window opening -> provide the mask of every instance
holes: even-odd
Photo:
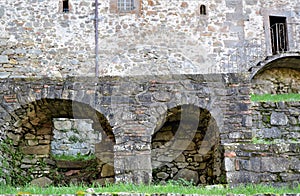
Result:
[[[201,5],[200,8],[200,15],[206,15],[206,6],[205,5]]]
[[[63,12],[65,13],[69,12],[69,1],[68,0],[64,0],[63,3]]]
[[[125,12],[132,11],[134,8],[134,0],[118,0],[118,10],[121,11]]]
[[[270,23],[270,30],[271,38],[272,52],[273,54],[277,54],[288,50],[288,45],[287,30],[286,17],[271,16],[269,17]]]

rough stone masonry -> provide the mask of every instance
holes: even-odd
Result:
[[[99,140],[88,141],[96,147],[88,150],[97,157],[95,169],[96,175],[89,182],[122,181],[141,183],[158,182],[163,183],[171,179],[193,180],[194,184],[242,183],[298,184],[299,180],[299,103],[252,103],[248,96],[253,92],[260,94],[267,93],[280,94],[290,92],[297,93],[299,84],[299,35],[300,9],[298,0],[202,0],[139,0],[127,1],[124,9],[118,0],[102,0],[98,6],[99,17],[95,20],[95,4],[93,0],[36,0],[26,1],[0,1],[0,126],[1,149],[10,138],[9,149],[13,151],[2,150],[0,155],[2,172],[0,178],[2,182],[9,183],[14,171],[33,180],[45,178],[53,179],[53,173],[59,164],[53,157],[52,153],[55,148],[57,122],[53,119],[67,119],[71,122],[79,120],[92,122],[90,127],[82,130],[81,136],[90,134]],[[82,180],[79,176],[85,169],[71,167],[63,169],[63,177],[75,182]],[[95,35],[98,31],[98,54],[95,54]],[[95,78],[95,62],[99,63],[99,78]],[[280,31],[273,26],[282,23]],[[12,155],[20,153],[17,162]],[[71,138],[79,137],[76,132]],[[99,28],[95,29],[96,21]]]

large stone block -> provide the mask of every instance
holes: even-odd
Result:
[[[264,128],[260,130],[257,132],[257,136],[261,137],[259,138],[272,139],[281,139],[281,130],[279,128],[275,127],[270,127],[272,128]]]
[[[24,154],[33,155],[48,155],[50,152],[50,146],[48,145],[41,145],[37,146],[28,146],[22,147],[22,151]]]
[[[289,167],[289,163],[288,159],[279,157],[262,157],[261,160],[261,172],[272,172],[270,173],[282,172],[287,171]]]
[[[199,180],[199,176],[197,172],[192,170],[186,169],[182,169],[178,171],[177,175],[174,176],[174,180],[184,179],[190,182],[192,182],[196,184],[198,184]]]
[[[137,154],[132,156],[128,156],[118,157],[118,159],[115,159],[114,164],[117,169],[133,171],[134,170],[150,170],[152,169],[151,164],[151,156],[149,155],[140,155],[138,152]]]

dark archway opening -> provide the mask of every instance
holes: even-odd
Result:
[[[154,183],[164,183],[170,180],[178,180],[182,179],[191,182],[195,185],[204,184],[216,184],[225,183],[226,179],[224,165],[224,151],[221,145],[220,140],[219,130],[215,120],[207,110],[191,105],[183,105],[168,110],[166,116],[165,123],[152,135],[152,158],[152,166],[153,170],[152,174]]]
[[[27,183],[34,179],[38,179],[42,177],[46,177],[50,179],[54,185],[64,185],[72,183],[82,183],[87,184],[96,183],[103,184],[114,181],[113,152],[113,147],[115,143],[115,139],[110,125],[104,115],[100,113],[88,105],[74,101],[54,99],[42,99],[23,106],[21,108],[14,111],[13,116],[6,130],[7,137],[11,139],[13,147],[20,155],[17,160],[10,160],[13,164],[13,169],[19,167],[18,175],[26,177]],[[88,119],[91,123],[91,129],[81,129],[82,132],[86,131],[86,137],[78,138],[83,141],[89,137],[88,131],[92,130],[99,133],[99,138],[95,138],[94,150],[88,153],[93,158],[86,160],[58,160],[52,153],[51,144],[55,135],[53,131],[54,127],[53,119],[64,119],[75,119],[76,120],[83,119]],[[65,132],[68,136],[68,123],[63,122],[61,125],[62,130],[65,126]],[[18,179],[13,179],[12,184],[20,184],[25,182],[19,182]],[[76,144],[84,150],[84,146],[80,146],[80,141]],[[67,155],[70,149],[65,149]],[[60,141],[64,143],[65,139]]]
[[[296,93],[294,94],[300,93],[300,75],[299,77],[300,69],[300,56],[289,56],[287,57],[283,57],[274,59],[267,63],[257,71],[252,73],[251,81],[253,94],[281,94]]]

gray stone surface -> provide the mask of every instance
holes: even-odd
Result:
[[[288,121],[288,120],[287,116],[283,113],[277,112],[272,112],[271,117],[271,125],[287,125]]]
[[[199,180],[199,177],[197,172],[190,170],[186,169],[182,169],[178,171],[178,172],[174,178],[175,180],[182,179],[189,181],[187,182],[192,182],[196,184],[198,184]]]
[[[92,127],[93,121],[89,119],[77,119],[59,118],[53,120],[54,127],[53,134],[53,139],[51,142],[51,153],[55,155],[76,155],[80,154],[82,155],[95,154],[95,145],[101,141],[101,133],[95,131]]]
[[[52,184],[52,180],[48,179],[50,178],[44,177],[40,177],[42,178],[39,178],[32,180],[30,184],[33,186],[44,187],[50,186]]]
[[[0,55],[0,64],[8,63],[9,62],[8,57],[7,55]]]
[[[257,136],[261,137],[259,138],[270,139],[280,139],[282,134],[281,135],[281,131],[280,129],[276,127],[271,127],[273,128],[264,128],[261,130],[257,132]]]

